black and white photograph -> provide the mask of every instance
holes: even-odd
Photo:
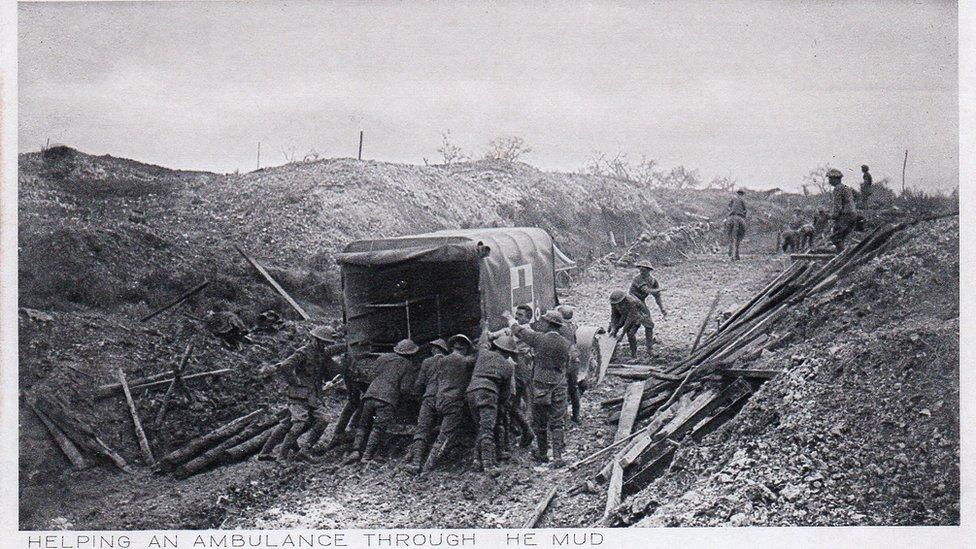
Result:
[[[13,132],[2,157],[16,180],[4,180],[7,273],[3,372],[12,492],[20,547],[53,547],[29,532],[210,531],[207,547],[237,547],[213,532],[424,530],[401,548],[456,544],[467,530],[566,531],[570,546],[612,546],[615,529],[741,531],[756,527],[963,527],[965,400],[960,393],[960,155],[961,112],[974,107],[960,89],[960,8],[954,1],[624,1],[342,1],[20,2],[14,9],[16,104],[0,110]],[[91,547],[128,547],[91,533]]]

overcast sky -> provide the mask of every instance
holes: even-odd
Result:
[[[314,150],[327,157],[355,156],[360,128],[365,131],[365,158],[410,163],[436,162],[442,131],[450,130],[457,144],[477,157],[495,135],[521,135],[534,150],[524,160],[543,169],[575,171],[596,151],[625,152],[634,160],[645,154],[667,168],[679,164],[699,169],[703,178],[731,174],[748,187],[796,188],[811,167],[825,163],[839,168],[856,184],[861,163],[871,164],[876,180],[886,175],[900,182],[903,152],[909,148],[908,185],[949,190],[958,183],[957,22],[954,2],[753,2],[503,2],[459,4],[435,2],[310,3],[20,4],[19,30],[20,151],[38,150],[48,139],[97,154],[112,154],[171,167],[224,172],[255,169],[257,142],[262,142],[262,166],[284,163],[281,149]]]

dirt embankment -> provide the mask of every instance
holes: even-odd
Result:
[[[736,418],[698,444],[679,451],[668,473],[634,498],[626,521],[642,526],[762,525],[958,525],[960,489],[958,219],[949,219],[908,229],[900,246],[860,268],[834,290],[798,308],[774,330],[799,334],[792,345],[763,355],[753,367],[784,370],[783,374],[764,384]]]

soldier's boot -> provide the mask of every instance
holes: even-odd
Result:
[[[495,454],[495,450],[494,446],[490,440],[482,440],[479,445],[483,470],[487,475],[493,478],[497,477],[499,475],[499,471]]]
[[[565,445],[564,440],[564,434],[560,431],[553,432],[552,449],[553,459],[550,466],[555,469],[564,467],[566,464],[562,457]]]
[[[637,352],[637,346],[636,335],[632,334],[627,334],[628,342],[632,358],[636,358]]]
[[[409,471],[415,474],[419,474],[423,467],[425,455],[427,451],[427,443],[423,440],[415,440],[411,446],[411,458],[408,467]]]
[[[537,462],[545,463],[549,461],[548,452],[549,448],[548,439],[548,434],[544,431],[540,431],[536,433],[536,438],[537,446],[532,452],[532,456]]]
[[[321,438],[328,426],[328,421],[321,420],[316,422],[310,430],[307,437],[306,446],[312,456],[320,457],[325,453],[325,449],[322,445],[318,444]]]
[[[364,452],[362,456],[363,461],[372,461],[381,447],[383,442],[384,442],[386,433],[383,429],[374,428],[370,435]]]
[[[298,440],[305,429],[299,424],[293,424],[292,428],[288,432],[278,450],[278,457],[279,461],[285,461],[290,458],[292,453],[298,450]]]
[[[647,351],[648,356],[653,357],[653,328],[645,328],[645,343]]]
[[[367,433],[365,428],[360,427],[356,433],[352,448],[350,452],[343,461],[343,464],[351,464],[359,461],[362,457],[362,452],[363,448],[366,443]]]

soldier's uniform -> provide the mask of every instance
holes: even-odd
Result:
[[[620,330],[627,335],[632,357],[636,357],[637,347],[636,332],[643,326],[645,330],[646,345],[648,354],[652,354],[654,324],[646,304],[635,297],[617,289],[610,295],[611,307],[611,315],[609,327],[609,332],[614,335]]]
[[[869,171],[868,166],[862,164],[862,174],[863,172],[862,181],[860,187],[860,204],[861,208],[866,208],[869,199],[873,192],[873,178]]]
[[[420,397],[421,402],[411,452],[411,465],[414,472],[419,472],[428,451],[433,431],[436,426],[436,398],[438,386],[438,375],[441,361],[450,350],[446,341],[441,338],[431,343],[432,349],[439,349],[442,353],[436,350],[433,355],[427,358],[422,362],[414,384],[413,393]]]
[[[343,345],[333,345],[335,336],[331,328],[321,327],[313,330],[312,336],[319,341],[309,343],[301,347],[284,360],[261,370],[261,374],[268,375],[284,370],[287,385],[286,392],[291,420],[291,427],[279,449],[279,457],[287,458],[292,451],[297,449],[297,440],[307,431],[309,432],[305,446],[310,449],[319,441],[328,424],[328,417],[321,401],[321,391],[323,382],[329,380],[342,373],[343,369],[333,357],[346,351]]]
[[[744,219],[747,215],[747,208],[743,198],[738,195],[731,197],[729,204],[729,215],[735,215],[740,217]]]
[[[507,424],[515,423],[520,431],[520,446],[524,448],[531,446],[534,437],[530,423],[526,416],[525,408],[531,405],[529,394],[531,385],[533,366],[533,349],[527,344],[516,337],[515,339],[517,352],[514,376],[514,397],[507,402],[505,408]],[[503,336],[514,336],[510,329],[506,328],[498,331],[489,333],[489,338],[493,339]]]
[[[363,397],[363,406],[352,454],[347,461],[355,461],[358,457],[357,452],[362,451],[363,460],[371,460],[386,440],[388,430],[394,421],[396,409],[402,396],[412,390],[417,372],[416,365],[408,358],[418,351],[417,345],[408,339],[400,341],[394,348],[394,353],[384,353],[377,358],[375,365],[377,376],[370,384]]]
[[[472,355],[465,355],[455,351],[441,359],[438,365],[437,384],[437,391],[435,399],[435,411],[440,424],[438,437],[430,454],[425,468],[430,469],[434,467],[460,444],[465,420],[465,392],[470,382],[476,357]],[[459,336],[453,336],[450,341],[454,341]]]
[[[483,349],[478,352],[470,382],[465,393],[465,397],[473,418],[477,425],[476,452],[485,471],[495,475],[497,442],[500,434],[499,407],[503,409],[512,389],[515,363],[496,350]],[[493,342],[497,348],[504,348],[514,353],[516,349],[513,337],[503,337]]]
[[[548,461],[549,437],[550,431],[552,436],[553,465],[557,467],[564,465],[562,454],[565,446],[564,435],[564,419],[567,407],[567,390],[566,371],[569,366],[570,356],[570,343],[556,331],[538,332],[509,320],[513,335],[526,342],[535,352],[534,367],[531,391],[532,405],[532,420],[537,446],[536,458],[542,461]],[[562,316],[550,310],[543,318],[553,327],[557,328],[562,325]]]
[[[571,345],[570,356],[570,360],[567,366],[566,373],[568,395],[572,412],[572,420],[577,423],[580,421],[580,395],[578,382],[581,359],[578,349],[576,335],[577,329],[577,325],[563,316],[563,324],[558,331]]]
[[[801,248],[809,249],[813,247],[816,233],[814,225],[811,223],[806,223],[800,227],[799,231],[800,235],[800,242]]]
[[[842,174],[839,170],[833,169],[827,172],[828,179],[833,188],[831,195],[831,206],[830,217],[833,221],[833,229],[830,238],[838,252],[843,251],[846,239],[854,229],[858,221],[858,214],[852,189],[841,182]]]
[[[823,209],[819,209],[813,218],[813,228],[815,236],[818,235],[824,235],[828,229],[830,220],[828,215]]]

